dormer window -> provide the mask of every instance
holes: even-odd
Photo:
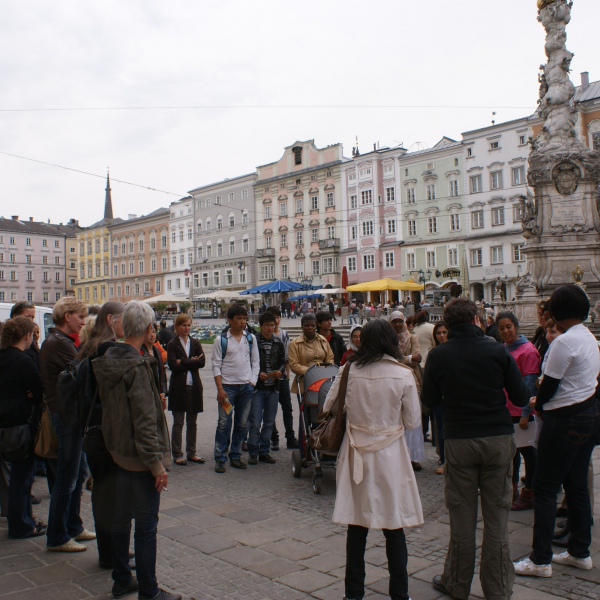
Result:
[[[499,141],[492,141],[490,144],[490,149],[493,150],[498,149],[500,148],[499,143]]]
[[[291,150],[294,154],[295,160],[295,165],[301,165],[302,163],[302,147],[295,147]]]

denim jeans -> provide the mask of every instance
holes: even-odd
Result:
[[[116,491],[116,504],[112,530],[112,559],[113,569],[112,576],[115,583],[126,585],[132,578],[129,562],[129,551],[131,528],[131,521],[135,519],[134,547],[137,577],[139,584],[139,598],[144,600],[154,598],[159,592],[155,573],[157,549],[157,529],[160,500],[160,495],[155,486],[155,477],[148,471],[127,471],[118,467]]]
[[[290,390],[290,383],[289,379],[281,379],[279,383],[279,402],[282,412],[285,431],[285,436],[287,440],[294,440],[295,436],[293,420],[293,411]],[[279,441],[279,434],[275,422],[273,426],[272,441]]]
[[[251,384],[236,384],[234,385],[224,384],[223,387],[227,394],[231,405],[233,406],[232,412],[228,415],[220,404],[218,408],[218,422],[215,437],[215,447],[214,451],[215,461],[226,461],[225,451],[229,442],[232,426],[233,423],[233,433],[231,436],[231,444],[229,454],[230,460],[241,458],[241,449],[243,441],[246,439],[246,426],[251,405],[254,388]]]
[[[349,314],[348,318],[349,320],[349,324],[355,323],[353,324],[358,324],[358,315],[356,314]]]
[[[272,431],[277,412],[279,397],[279,392],[272,388],[268,389],[255,390],[252,399],[250,412],[248,421],[250,425],[248,440],[248,450],[250,455],[265,455],[269,454]]]
[[[81,428],[73,429],[63,424],[58,414],[50,412],[51,423],[58,439],[58,453],[56,478],[51,497],[48,517],[47,546],[52,547],[60,546],[80,534],[83,530],[83,526],[80,516],[80,507],[82,488],[87,476],[86,463],[82,455],[83,432]]]
[[[364,559],[368,529],[364,527],[350,524],[347,531],[346,552],[345,597],[349,600],[362,600],[365,593],[364,585],[365,581],[365,563]],[[389,585],[389,595],[392,600],[408,600],[408,576],[407,567],[408,555],[405,537],[403,529],[388,530],[383,529],[386,540],[386,553],[388,561],[388,569],[390,574]]]
[[[586,558],[590,556],[589,547],[591,543],[591,508],[588,487],[588,472],[591,454],[595,445],[595,439],[600,426],[600,407],[597,401],[594,406],[572,417],[553,416],[552,411],[543,411],[543,427],[539,438],[536,469],[533,480],[534,508],[533,551],[529,558],[537,565],[550,564],[553,556],[552,545],[558,492],[563,484],[569,512],[569,521],[571,532],[568,542],[568,553],[577,558]]]
[[[35,457],[32,453],[28,458],[11,463],[8,493],[8,537],[12,539],[19,538],[29,535],[32,532],[36,525],[32,515],[31,490],[34,480],[36,469],[36,461]]]

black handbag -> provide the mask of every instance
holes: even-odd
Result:
[[[33,407],[27,424],[0,428],[0,453],[6,462],[15,462],[28,458],[33,449],[33,444],[34,438],[32,429],[32,422],[35,410],[35,405]]]

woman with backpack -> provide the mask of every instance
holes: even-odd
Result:
[[[27,352],[33,340],[33,322],[25,317],[16,317],[6,321],[2,328],[0,358],[0,450],[6,444],[14,447],[13,452],[3,454],[3,458],[11,464],[8,492],[8,536],[12,539],[35,537],[46,534],[46,525],[34,519],[32,510],[31,491],[36,470],[36,460],[33,449],[36,432],[40,417],[43,399],[43,388],[41,374],[34,360]],[[25,445],[19,448],[13,446],[16,433],[25,433]]]

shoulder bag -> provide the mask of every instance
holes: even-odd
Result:
[[[35,455],[41,458],[45,458],[56,459],[58,456],[58,440],[55,432],[52,426],[50,418],[49,411],[47,404],[44,402],[40,424],[36,436],[34,450]]]
[[[33,425],[33,420],[35,409],[33,405],[28,422],[26,424],[9,427],[4,427],[0,428],[0,453],[6,462],[14,462],[22,460],[29,457],[32,450],[33,442],[33,437],[32,433]]]
[[[350,367],[352,363],[347,363],[343,371],[337,398],[329,411],[322,415],[322,421],[318,426],[311,434],[309,440],[309,446],[313,449],[328,455],[337,455],[340,449],[346,429],[346,414],[344,413],[346,392]]]

